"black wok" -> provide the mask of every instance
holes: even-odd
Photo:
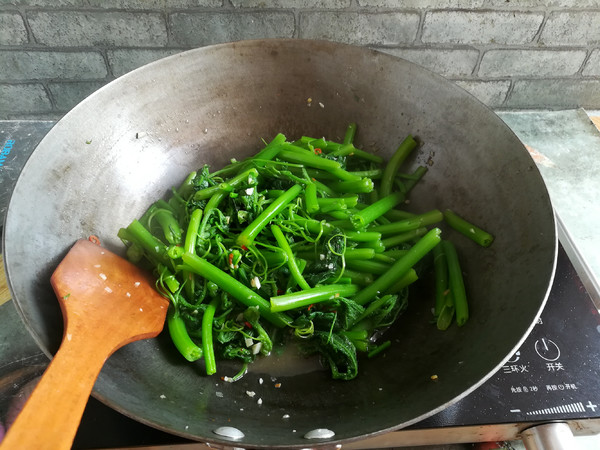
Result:
[[[324,42],[293,40],[265,40],[218,45],[185,52],[151,64],[126,75],[97,91],[60,120],[35,150],[15,186],[4,228],[4,256],[10,288],[21,316],[42,349],[50,355],[60,346],[62,315],[49,283],[50,273],[76,239],[96,234],[109,249],[123,252],[116,232],[205,162],[217,167],[253,152],[280,131],[292,140],[304,134],[339,139],[350,121],[359,124],[357,139],[361,147],[389,155],[409,132],[424,142],[421,151],[408,165],[431,163],[428,173],[413,193],[411,204],[415,211],[449,207],[496,234],[494,245],[485,250],[445,229],[445,236],[453,238],[462,257],[471,307],[471,318],[466,326],[439,333],[430,322],[431,299],[413,297],[409,308],[390,334],[394,343],[384,357],[361,362],[359,378],[349,382],[332,381],[324,370],[293,375],[294,367],[253,369],[240,382],[229,383],[203,375],[203,366],[182,361],[165,336],[127,346],[110,357],[95,386],[94,396],[117,410],[147,424],[191,439],[232,445],[213,431],[220,426],[234,426],[246,435],[234,445],[244,447],[307,447],[323,443],[302,437],[314,428],[328,428],[336,433],[327,443],[347,441],[406,426],[437,412],[475,389],[505,362],[525,338],[544,305],[554,271],[557,245],[553,212],[543,181],[523,145],[500,119],[470,95],[444,79],[404,60],[363,48]],[[219,376],[236,374],[237,365],[221,364]]]

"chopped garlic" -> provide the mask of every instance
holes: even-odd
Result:
[[[246,337],[245,339],[245,343],[246,347],[251,347],[254,343],[253,339],[249,337]]]
[[[252,277],[251,283],[252,287],[257,288],[255,289],[260,289],[261,287],[260,279],[256,276],[253,279]]]
[[[255,188],[251,187],[245,190],[246,195],[252,195],[254,193],[254,189]]]
[[[260,342],[258,342],[252,346],[252,351],[253,355],[256,355],[260,353],[262,347],[262,343]]]

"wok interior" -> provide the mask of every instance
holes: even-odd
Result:
[[[51,272],[77,238],[97,234],[106,247],[123,253],[116,232],[184,179],[188,173],[206,163],[215,168],[253,153],[280,131],[290,140],[306,135],[340,140],[349,122],[358,123],[357,145],[388,157],[409,133],[424,143],[405,168],[430,163],[428,174],[412,193],[409,208],[416,212],[448,207],[494,233],[497,240],[486,250],[444,228],[444,236],[453,239],[462,258],[472,315],[466,326],[439,333],[430,322],[432,298],[412,294],[409,308],[390,333],[393,344],[383,357],[360,361],[358,378],[349,382],[332,381],[325,370],[292,376],[250,371],[241,381],[231,384],[203,374],[203,364],[189,364],[179,357],[166,336],[126,346],[109,359],[96,384],[95,395],[116,409],[143,422],[177,434],[211,442],[228,443],[212,431],[220,426],[234,426],[247,436],[236,445],[247,447],[316,445],[302,436],[314,427],[335,430],[334,441],[352,439],[414,423],[468,393],[498,369],[523,340],[543,306],[554,272],[556,241],[553,214],[542,179],[522,144],[490,110],[449,82],[410,63],[366,49],[330,43],[295,40],[272,40],[225,44],[191,51],[156,62],[123,77],[89,97],[58,123],[37,148],[16,184],[5,227],[4,254],[11,290],[25,322],[43,349],[52,354],[59,346],[62,327],[61,314],[48,282]],[[226,362],[219,366],[219,376],[235,374],[240,366]]]

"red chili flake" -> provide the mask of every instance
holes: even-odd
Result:
[[[244,245],[241,246],[242,250],[246,251],[249,249]]]
[[[253,327],[251,323],[247,321],[244,322],[244,323],[246,327],[252,329]]]
[[[309,311],[316,305],[314,304],[310,304],[307,309]]]
[[[277,293],[278,295],[282,295],[284,292],[283,290],[279,289],[277,289]]]
[[[234,256],[233,253],[230,253],[228,256],[229,264],[230,266],[233,265],[233,260]]]
[[[88,240],[94,244],[99,245],[101,245],[100,239],[96,236],[94,235],[90,235],[92,236],[89,236]]]
[[[319,148],[314,148],[314,153],[318,155],[322,154],[322,150]]]
[[[277,383],[273,386],[276,388],[280,388],[281,387],[281,383]]]

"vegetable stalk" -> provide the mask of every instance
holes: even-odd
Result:
[[[299,195],[303,187],[297,184],[290,188],[283,194],[266,208],[259,216],[238,235],[236,242],[240,246],[248,248],[252,243],[256,237],[269,222],[272,218],[278,214],[293,200]]]
[[[409,134],[400,145],[386,166],[380,183],[379,193],[380,197],[384,197],[390,194],[393,186],[394,177],[402,164],[407,157],[417,146],[417,142]]]
[[[478,244],[483,247],[489,247],[494,240],[494,236],[482,229],[464,219],[450,209],[446,209],[443,215],[445,220],[450,226]]]
[[[184,253],[182,257],[186,269],[199,275],[215,283],[222,289],[230,294],[240,302],[247,306],[258,306],[259,310],[264,318],[279,327],[286,326],[292,322],[291,318],[284,314],[271,312],[270,303],[254,291],[223,271],[207,261],[195,255],[188,253]]]
[[[333,284],[329,285],[316,287],[293,293],[276,296],[270,298],[272,312],[278,312],[285,311],[302,307],[328,300],[332,300],[339,297],[349,297],[358,292],[358,286],[351,284]]]
[[[369,302],[380,292],[384,292],[388,289],[395,283],[399,276],[402,276],[440,242],[441,229],[435,227],[419,240],[404,256],[399,259],[390,267],[388,271],[376,279],[372,285],[366,287],[355,295],[352,299],[358,304],[363,305]]]

